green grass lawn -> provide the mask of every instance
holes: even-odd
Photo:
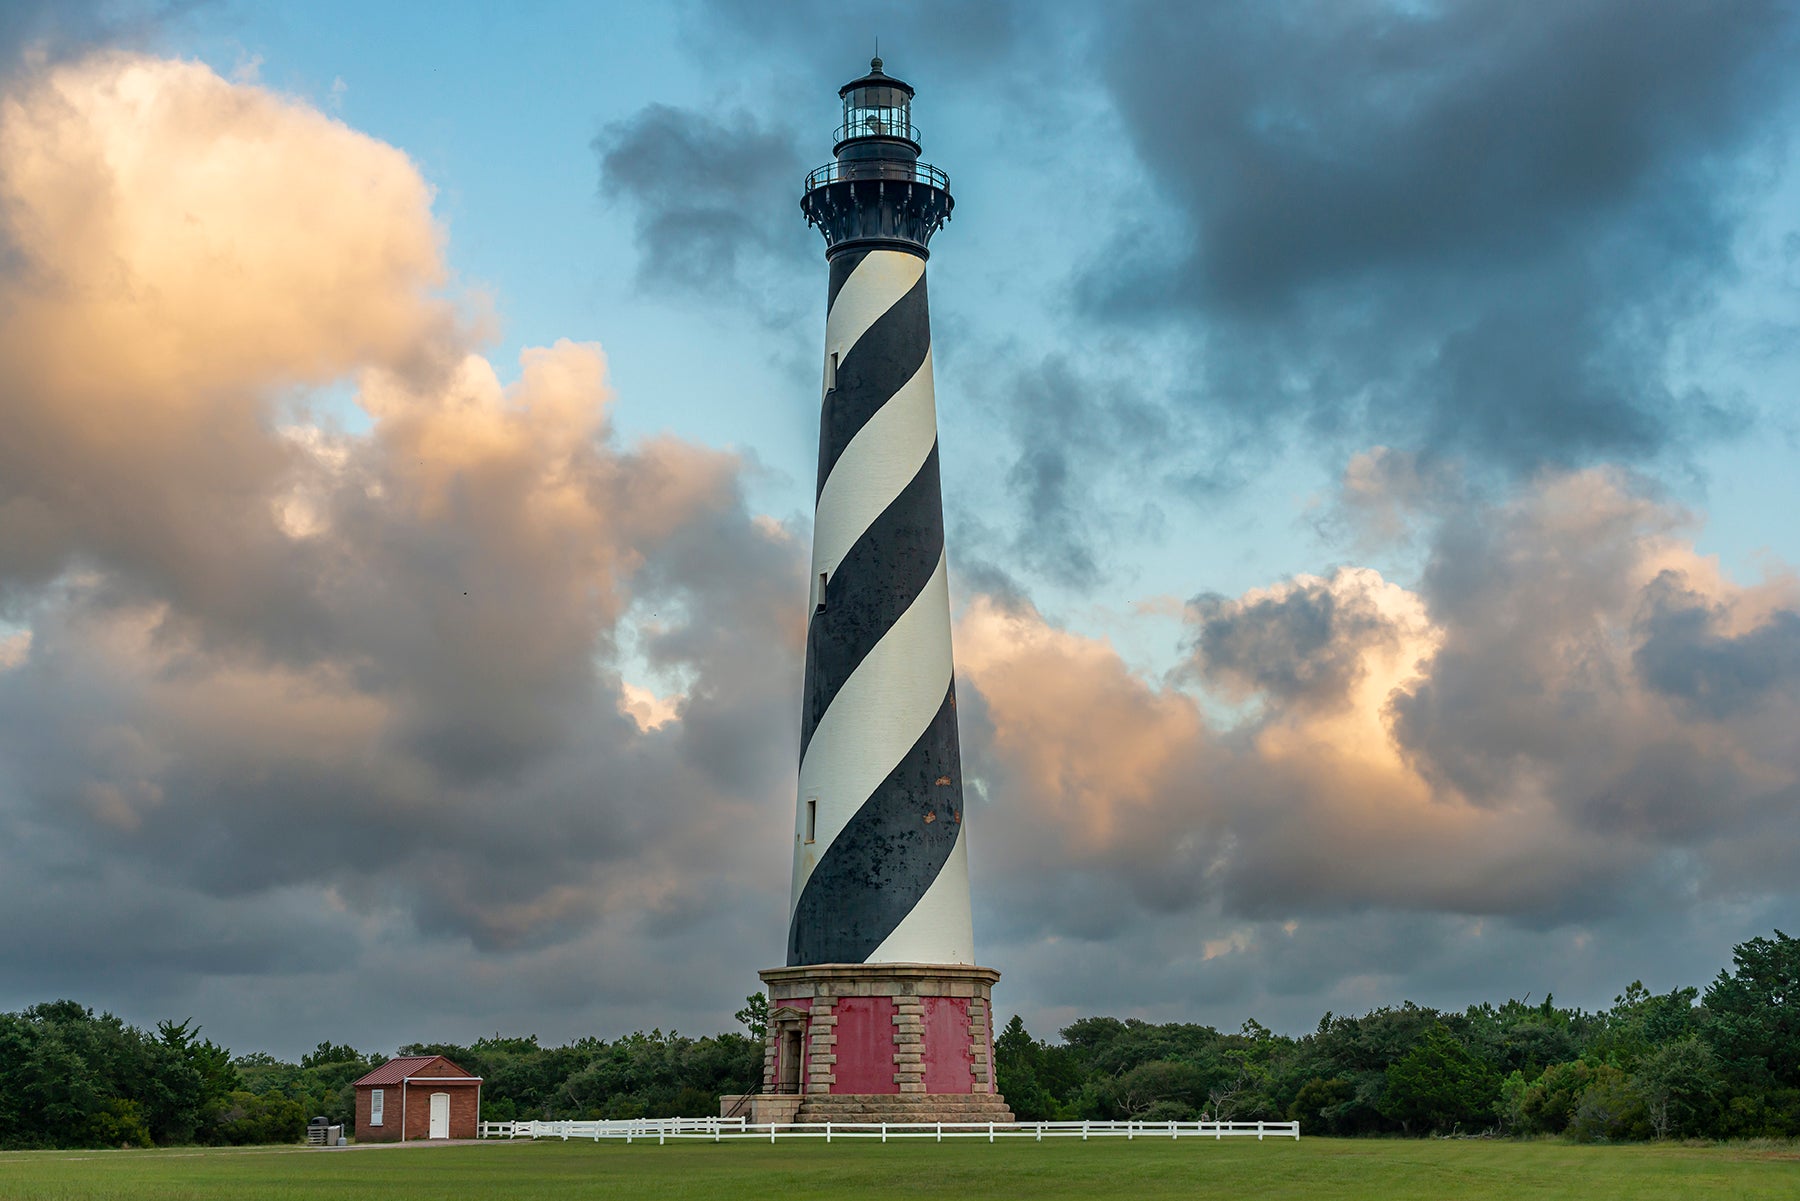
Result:
[[[1542,1142],[1304,1140],[1300,1141],[1157,1141],[892,1143],[670,1144],[665,1146],[583,1142],[337,1151],[273,1150],[0,1153],[0,1198],[12,1199],[270,1199],[491,1197],[522,1201],[544,1198],[703,1198],[707,1200],[961,1197],[987,1201],[1015,1198],[1222,1198],[1493,1199],[1800,1198],[1800,1150],[1669,1146],[1585,1147]]]

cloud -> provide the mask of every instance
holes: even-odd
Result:
[[[798,216],[797,203],[807,168],[792,130],[768,124],[743,108],[722,116],[655,103],[606,128],[592,143],[599,162],[601,193],[634,211],[638,264],[636,284],[646,292],[700,297],[718,304],[750,304],[772,321],[791,319],[794,277],[817,256],[816,236]]]
[[[1262,696],[1279,707],[1310,711],[1350,704],[1352,689],[1364,681],[1376,656],[1418,659],[1429,653],[1434,636],[1419,599],[1367,569],[1342,569],[1330,581],[1309,575],[1232,600],[1212,593],[1195,598],[1188,607],[1196,643],[1191,672],[1235,698]]]
[[[1470,459],[1515,473],[1615,458],[1641,459],[1738,426],[1731,397],[1691,394],[1662,370],[1676,330],[1707,307],[1730,272],[1743,197],[1756,189],[1761,138],[1793,92],[1783,68],[1796,30],[1784,6],[1752,0],[1701,9],[1583,0],[1547,14],[1489,2],[1423,7],[1372,1],[1347,5],[1128,6],[1099,42],[1108,87],[1163,207],[1153,238],[1136,233],[1092,269],[1085,288],[1092,308],[1136,323],[1173,314],[1193,336],[1202,383],[1191,397],[1217,416],[1272,435],[1300,425],[1322,435]]]
[[[801,548],[789,531],[746,510],[738,458],[667,436],[624,447],[610,433],[605,355],[594,344],[527,348],[510,383],[478,352],[480,308],[449,292],[429,187],[405,155],[292,100],[187,63],[103,52],[19,82],[0,104],[0,219],[20,256],[0,278],[5,438],[0,440],[0,598],[10,622],[0,677],[0,811],[11,886],[52,896],[67,880],[185,930],[131,993],[244,972],[279,980],[325,969],[314,952],[336,941],[338,972],[372,971],[387,945],[449,973],[456,959],[554,963],[568,946],[651,936],[743,941],[747,921],[779,929],[781,845],[745,854],[741,832],[790,802],[801,626]],[[54,924],[68,940],[14,940],[12,978],[43,981],[120,953],[112,936],[75,914]],[[316,407],[309,388],[351,382],[367,431],[350,433]],[[311,951],[273,956],[296,927]]]
[[[1149,449],[1172,436],[1167,412],[1143,400],[1131,386],[1055,353],[1032,363],[1009,353],[981,358],[988,368],[972,384],[982,392],[980,403],[1007,423],[1015,452],[1004,476],[1005,488],[974,506],[951,510],[954,538],[963,570],[995,571],[993,560],[1065,588],[1092,589],[1109,568],[1109,551],[1123,532],[1154,533],[1162,523],[1161,509],[1139,486],[1127,500],[1113,490],[1114,474],[1127,463],[1151,468],[1156,455]]]
[[[1646,590],[1646,614],[1639,621],[1640,641],[1633,655],[1633,667],[1649,687],[1675,701],[1689,715],[1715,721],[1739,717],[1782,699],[1792,704],[1796,687],[1800,687],[1800,615],[1788,609],[1759,614],[1755,625],[1736,620],[1730,607],[1714,603],[1707,595],[1688,586],[1681,572],[1667,569]]]
[[[1163,483],[1164,508],[1188,501],[1204,512],[1298,446],[1347,454],[1380,443],[1432,473],[1451,469],[1484,483],[1607,462],[1665,464],[1757,425],[1757,398],[1685,360],[1761,334],[1718,300],[1757,265],[1740,256],[1779,171],[1797,28],[1787,5],[1743,0],[1703,10],[1580,0],[1545,16],[1489,0],[1425,6],[1361,0],[1350,4],[1119,5],[1100,14],[1080,5],[927,7],[883,35],[892,67],[926,86],[941,129],[1007,130],[985,160],[983,134],[936,144],[964,202],[955,230],[985,240],[989,276],[936,297],[968,346],[994,311],[1055,349],[980,346],[966,382],[950,356],[941,360],[947,384],[989,392],[1005,494],[981,506],[994,528],[962,531],[1014,572],[1065,590],[1091,589],[1108,571],[1112,531],[1139,525],[1143,481]],[[804,105],[841,80],[866,12],[799,6],[774,16],[738,3],[709,3],[692,23],[694,53],[713,70],[758,46],[776,111]],[[1086,453],[1072,457],[1056,434],[1079,427]],[[1041,81],[1020,101],[1021,72]],[[1074,258],[1037,253],[1068,242]]]
[[[1791,654],[1800,590],[1791,575],[1738,585],[1691,547],[1687,516],[1609,469],[1546,475],[1495,501],[1470,500],[1437,515],[1423,583],[1409,590],[1364,567],[1299,577],[1234,598],[1202,596],[1189,609],[1191,659],[1168,683],[1137,675],[1106,642],[1056,628],[1027,604],[975,601],[958,626],[966,737],[989,805],[974,829],[1004,831],[983,847],[1001,941],[1029,955],[1070,940],[1119,943],[1156,962],[1153,940],[1186,937],[1194,950],[1242,929],[1246,940],[1279,939],[1283,923],[1363,930],[1413,912],[1447,931],[1473,921],[1551,935],[1614,922],[1625,939],[1648,915],[1752,906],[1791,891],[1800,764],[1791,732],[1800,716]],[[1367,962],[1404,975],[1406,967],[1377,957]]]

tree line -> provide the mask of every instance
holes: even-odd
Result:
[[[1458,1014],[1407,1003],[1352,1017],[1325,1014],[1312,1034],[1286,1038],[1251,1020],[1232,1035],[1198,1025],[1087,1017],[1063,1028],[1061,1044],[1034,1040],[1016,1015],[995,1042],[997,1084],[1020,1119],[1298,1120],[1304,1133],[1341,1136],[1487,1132],[1512,1135],[1564,1135],[1587,1142],[1669,1138],[1800,1137],[1800,941],[1778,932],[1736,946],[1732,963],[1702,992],[1690,986],[1655,995],[1635,981],[1606,1009],[1594,1012],[1525,1000],[1475,1005]]]
[[[1551,1134],[1591,1141],[1663,1138],[1800,1137],[1800,941],[1778,932],[1736,946],[1732,965],[1707,986],[1653,994],[1634,981],[1609,1008],[1593,1012],[1518,999],[1449,1012],[1407,1003],[1349,1017],[1327,1013],[1310,1035],[1281,1036],[1252,1020],[1233,1034],[1202,1025],[1089,1016],[1062,1029],[1060,1043],[1034,1039],[1016,1015],[995,1040],[996,1082],[1019,1119],[1296,1120],[1312,1135]],[[299,1141],[310,1116],[353,1126],[354,1081],[389,1058],[325,1041],[294,1064],[262,1052],[234,1056],[189,1021],[160,1023],[149,1032],[66,999],[0,1015],[0,1146],[15,1148],[217,1145]],[[696,1038],[659,1031],[543,1047],[535,1036],[482,1038],[469,1045],[411,1044],[398,1054],[442,1054],[482,1078],[483,1120],[700,1116],[717,1113],[717,1097],[759,1088],[767,1001],[755,995],[737,1016],[747,1031]]]

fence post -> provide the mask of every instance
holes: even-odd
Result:
[[[831,1121],[827,1121],[825,1124],[826,1132],[825,1137],[828,1144],[832,1141]]]
[[[1084,1120],[1082,1128],[1082,1137],[1083,1141],[1087,1141],[1089,1136],[1089,1123]]]
[[[1264,1134],[1264,1123],[1260,1121],[1257,1124],[1257,1136],[1260,1142],[1263,1140]]]
[[[1176,1123],[1173,1121],[1170,1122],[1170,1132],[1172,1141],[1178,1137],[1176,1131]]]
[[[990,1144],[994,1143],[994,1123],[990,1121],[988,1125],[989,1129],[988,1130]]]
[[[884,1145],[887,1141],[887,1124],[884,1120],[881,1124],[881,1141]]]
[[[936,1141],[941,1144],[942,1138],[942,1124],[941,1120],[936,1125]]]

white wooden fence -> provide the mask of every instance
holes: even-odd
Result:
[[[543,1138],[592,1140],[621,1139],[628,1143],[654,1138],[659,1145],[669,1140],[756,1140],[774,1142],[780,1139],[820,1138],[829,1143],[835,1138],[917,1139],[984,1138],[991,1143],[999,1139],[1093,1138],[1110,1137],[1158,1139],[1299,1138],[1299,1122],[1274,1123],[1186,1122],[1148,1122],[896,1123],[779,1123],[754,1125],[739,1118],[677,1118],[600,1121],[527,1121],[479,1123],[480,1138]]]

